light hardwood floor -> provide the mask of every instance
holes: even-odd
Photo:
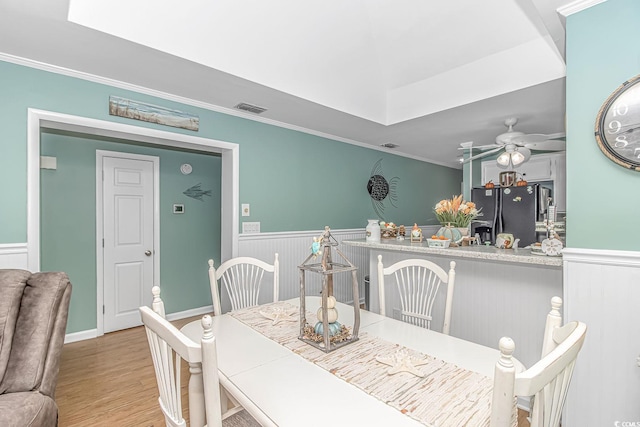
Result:
[[[145,331],[143,326],[106,334],[97,338],[64,345],[62,353],[59,378],[55,396],[59,407],[59,427],[116,426],[165,426],[164,418],[158,404],[158,391]],[[188,370],[185,366],[182,372],[183,384],[183,411],[188,420],[187,388]],[[198,318],[194,317],[172,322],[179,327]]]
[[[155,376],[144,328],[138,327],[107,334],[97,338],[64,345],[62,355],[56,398],[59,408],[59,427],[67,427],[110,426],[108,427],[149,426],[159,427],[166,425],[157,401],[158,393]],[[188,369],[183,362],[183,407],[185,419],[188,419],[187,389]],[[529,427],[525,412],[520,411],[518,427]],[[194,317],[173,322],[178,328],[200,317]]]

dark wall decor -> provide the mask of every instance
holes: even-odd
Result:
[[[385,207],[383,201],[388,197],[390,203],[395,207],[398,207],[393,203],[397,201],[397,184],[399,180],[399,177],[394,177],[387,181],[383,175],[382,170],[382,158],[374,164],[367,186],[367,190],[371,198],[373,208],[380,219],[385,220],[384,215],[384,209]]]
[[[193,198],[200,201],[203,201],[203,196],[207,196],[212,197],[212,190],[202,190],[201,187],[201,183],[199,183],[189,188],[182,193],[188,197]]]

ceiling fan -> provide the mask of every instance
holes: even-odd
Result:
[[[484,151],[464,159],[464,163],[484,157],[502,150],[504,150],[496,160],[498,167],[505,169],[516,167],[527,161],[531,155],[531,150],[550,151],[564,151],[566,146],[565,140],[554,139],[566,136],[564,133],[560,133],[548,135],[544,134],[528,134],[512,130],[518,120],[516,117],[506,118],[504,123],[508,131],[497,136],[494,144],[479,146],[475,146],[460,148],[472,150],[477,149]]]

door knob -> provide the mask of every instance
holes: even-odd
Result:
[[[146,256],[151,256],[152,252],[151,250],[146,250],[145,253]]]

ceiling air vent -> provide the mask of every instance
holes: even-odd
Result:
[[[244,111],[250,112],[256,114],[260,114],[266,111],[268,109],[246,103],[240,103],[236,105],[235,104],[234,108]]]
[[[380,145],[383,147],[392,149],[398,147],[398,145],[390,142],[386,143]]]

